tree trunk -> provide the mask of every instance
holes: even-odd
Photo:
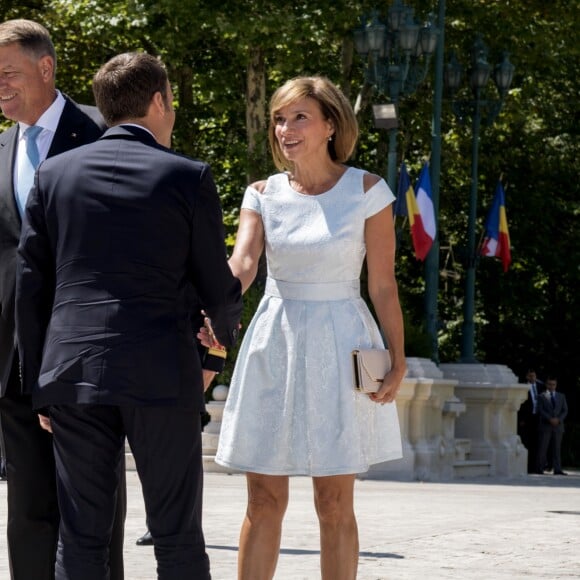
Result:
[[[341,47],[341,88],[346,97],[350,102],[351,94],[351,87],[353,63],[354,43],[351,36],[344,36]]]
[[[266,82],[265,78],[266,72],[263,52],[260,47],[253,47],[250,51],[250,57],[247,71],[246,108],[246,126],[248,149],[248,183],[264,177],[266,148]]]

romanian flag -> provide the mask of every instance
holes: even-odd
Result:
[[[435,238],[436,232],[434,209],[432,198],[431,187],[428,163],[424,163],[416,187],[416,195],[414,194],[413,189],[410,184],[406,194],[409,218],[414,249],[416,258],[424,261],[427,256]]]
[[[410,189],[414,197],[414,194],[405,163],[403,162],[401,165],[398,184],[397,195],[394,207],[394,215],[397,216],[407,217],[408,213],[407,204],[407,193]]]
[[[485,235],[480,252],[482,256],[500,257],[502,262],[504,273],[508,270],[511,259],[511,255],[510,242],[505,203],[505,193],[500,180],[497,186],[493,202],[487,217],[485,228]]]

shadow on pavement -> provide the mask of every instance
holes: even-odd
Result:
[[[580,471],[576,470],[566,470],[567,476],[553,475],[551,473],[539,474],[530,474],[517,477],[502,477],[496,476],[472,478],[459,478],[450,480],[436,481],[424,481],[406,482],[408,483],[431,484],[448,484],[455,485],[468,484],[496,486],[529,487],[545,487],[562,488],[567,487],[580,488]],[[365,481],[372,481],[370,478]]]
[[[379,552],[371,552],[367,551],[365,552],[360,552],[358,557],[365,558],[370,558],[381,559],[385,558],[394,559],[404,559],[404,556],[398,554]],[[289,548],[281,548],[280,554],[293,555],[320,555],[320,550],[291,549]],[[238,551],[238,546],[205,545],[207,550],[208,549],[230,551]]]

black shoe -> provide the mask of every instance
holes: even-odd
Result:
[[[153,545],[154,543],[153,539],[150,532],[148,530],[143,536],[138,539],[137,538],[136,544],[140,546],[146,546]]]
[[[554,475],[561,475],[565,476],[568,475],[568,474],[562,471],[556,471],[555,470]]]
[[[3,481],[7,479],[7,476],[6,467],[3,461],[0,464],[0,481]]]

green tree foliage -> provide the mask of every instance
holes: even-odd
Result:
[[[576,160],[580,157],[578,149],[578,11],[575,3],[564,0],[458,0],[447,3],[445,58],[453,49],[467,66],[470,47],[478,31],[490,48],[489,61],[495,63],[503,49],[509,50],[517,71],[508,97],[496,123],[481,130],[477,225],[479,238],[499,174],[504,174],[513,261],[506,275],[497,260],[482,257],[477,270],[476,351],[480,361],[506,364],[522,377],[528,365],[560,374],[560,384],[569,394],[578,392],[577,360],[580,348],[578,218],[579,211]],[[373,2],[340,0],[280,0],[225,0],[218,5],[208,0],[39,0],[22,3],[4,0],[0,8],[0,18],[31,17],[45,23],[54,35],[60,57],[59,86],[77,100],[91,102],[90,79],[99,66],[112,55],[123,50],[147,50],[164,58],[174,84],[179,115],[173,143],[178,150],[210,161],[219,188],[231,244],[234,238],[239,204],[247,181],[273,171],[265,146],[266,135],[263,117],[270,94],[286,79],[299,74],[324,74],[342,86],[353,103],[363,85],[364,67],[353,50],[351,33],[361,15],[374,7]],[[458,359],[463,299],[463,272],[462,251],[466,238],[471,152],[471,128],[458,123],[448,102],[444,102],[440,205],[441,270],[439,307],[441,360],[452,361]],[[398,145],[399,160],[405,159],[414,178],[430,152],[433,80],[431,74],[416,93],[400,101]],[[420,329],[423,320],[424,266],[413,258],[407,224],[401,229],[397,269],[411,338],[409,353],[424,354]],[[361,135],[353,163],[385,176],[386,172],[386,135],[373,128],[369,106],[359,112]],[[414,0],[415,14],[421,17],[436,9],[436,0]],[[255,97],[253,116],[247,121],[248,101]],[[572,406],[580,407],[580,399],[572,397]],[[380,97],[370,94],[367,104]]]

